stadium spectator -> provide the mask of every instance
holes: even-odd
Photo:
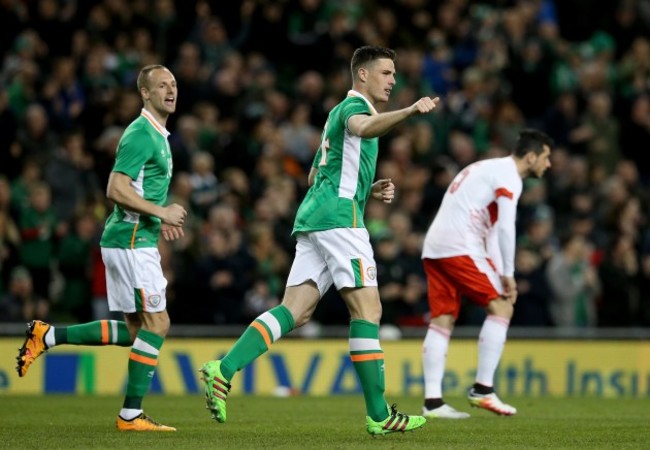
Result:
[[[74,124],[78,122],[85,107],[86,99],[86,93],[77,75],[77,71],[76,62],[70,57],[58,57],[55,61],[51,75],[45,82],[42,89],[42,97],[48,110],[51,119],[50,124],[54,129],[64,132],[70,131],[74,128]]]
[[[597,325],[597,313],[596,300],[601,291],[601,286],[596,269],[592,265],[590,258],[592,250],[592,244],[582,235],[575,233],[570,233],[561,238],[561,251],[555,254],[548,263],[546,270],[546,278],[551,290],[549,308],[553,324],[560,327],[588,327]]]
[[[11,269],[17,266],[19,261],[19,250],[21,242],[18,228],[8,211],[0,210],[0,295],[4,294],[9,281]],[[2,180],[0,177],[0,191],[2,188]]]
[[[314,149],[318,147],[318,143],[319,135],[317,129],[310,122],[311,109],[309,105],[305,103],[299,103],[294,105],[289,115],[289,119],[285,124],[280,126],[286,154],[296,159],[303,171],[307,172],[309,166],[313,157]]]
[[[275,240],[274,231],[270,223],[251,222],[249,226],[249,237],[251,252],[256,264],[256,266],[253,278],[266,284],[267,295],[277,299],[281,297],[284,289],[283,283],[289,270],[289,257],[286,253]],[[248,317],[251,321],[260,314],[270,308],[258,312],[254,317]]]
[[[70,232],[63,236],[59,242],[57,255],[58,271],[63,279],[63,287],[58,299],[54,302],[53,313],[57,313],[58,321],[73,322],[77,319],[88,321],[93,320],[91,285],[90,278],[92,274],[92,246],[97,244],[94,240],[97,228],[96,218],[90,213],[86,212],[77,214],[71,222]]]
[[[597,91],[589,94],[587,102],[587,109],[578,127],[572,132],[575,143],[584,145],[587,157],[591,166],[602,165],[609,174],[613,171],[620,158],[619,141],[619,122],[612,114],[611,96],[603,91]]]
[[[99,180],[92,166],[93,161],[86,151],[84,134],[78,130],[63,135],[61,144],[53,153],[50,163],[43,169],[43,179],[51,188],[53,210],[58,220],[67,223],[71,223],[75,215],[94,199],[102,195]]]
[[[85,137],[98,136],[103,130],[103,118],[115,98],[119,86],[117,78],[113,72],[109,70],[107,62],[111,57],[111,48],[105,44],[97,43],[92,47],[84,51],[88,54],[83,61],[76,61],[77,65],[83,64],[80,81],[85,94],[86,102],[83,109],[83,116],[73,124],[76,129],[81,123],[88,132]]]
[[[382,320],[382,324],[389,324],[401,326],[406,325],[422,325],[422,318],[427,310],[422,307],[422,301],[425,297],[426,285],[421,275],[408,263],[413,261],[407,255],[402,253],[401,249],[407,247],[396,240],[392,232],[387,231],[382,234],[378,234],[375,238],[377,277],[380,282],[379,292],[382,304],[382,315],[386,318]],[[419,255],[419,245],[415,261],[421,265]]]
[[[646,227],[640,246],[640,288],[639,311],[639,320],[642,326],[646,326],[650,325],[650,231]]]
[[[639,305],[640,301],[639,280],[639,262],[635,251],[633,238],[625,234],[621,234],[612,240],[601,264],[598,268],[598,272],[602,287],[602,300],[598,306],[598,325],[605,327],[626,327],[640,324]]]
[[[57,140],[55,132],[50,127],[50,120],[47,112],[44,107],[37,103],[32,103],[26,108],[24,124],[18,128],[17,141],[18,147],[17,151],[20,156],[22,165],[27,160],[32,160],[41,167],[48,164],[57,146]]]
[[[543,122],[545,128],[550,136],[556,141],[559,148],[563,148],[573,143],[572,133],[580,124],[579,110],[575,93],[571,91],[566,91],[558,94],[552,105],[548,106]]]
[[[511,322],[511,326],[538,327],[548,327],[553,325],[548,308],[548,300],[551,295],[545,272],[545,262],[540,253],[524,245],[519,244],[516,252],[515,263],[515,277],[517,281],[517,304]]]
[[[32,279],[34,291],[38,296],[50,300],[50,285],[53,273],[53,262],[55,258],[57,241],[66,231],[66,224],[58,220],[51,203],[51,191],[49,185],[43,182],[37,182],[30,187],[29,198],[29,206],[21,211],[18,223],[19,231],[21,236],[20,257],[21,264],[25,266],[30,273]]]
[[[241,244],[241,232],[237,230],[227,231],[217,228],[212,230],[205,236],[207,249],[205,256],[199,259],[196,264],[196,279],[200,281],[202,289],[201,294],[197,297],[204,305],[205,315],[198,315],[208,319],[208,323],[220,324],[236,324],[241,323],[244,306],[244,298],[247,290],[252,284],[254,279],[255,259],[245,251]]]
[[[173,67],[178,76],[179,90],[185,93],[184,98],[179,104],[179,112],[181,117],[191,111],[194,105],[203,100],[208,96],[210,92],[207,85],[208,78],[214,72],[202,62],[206,57],[201,55],[201,50],[198,44],[190,42],[185,42],[180,45],[177,59],[173,62]]]
[[[192,189],[191,196],[191,208],[194,213],[203,218],[207,217],[208,212],[217,202],[219,198],[219,182],[214,172],[214,158],[210,153],[203,151],[196,151],[191,158],[191,169],[189,175],[189,181]]]
[[[18,148],[15,141],[17,126],[17,120],[15,115],[9,107],[8,94],[5,89],[0,89],[0,166],[3,170],[3,174],[10,179],[13,179],[20,171]]]
[[[21,122],[25,119],[28,107],[39,99],[39,79],[42,74],[40,67],[34,60],[37,55],[34,49],[43,46],[39,39],[31,30],[27,30],[15,43],[16,47],[16,54],[6,56],[4,71],[10,78],[7,89],[9,105],[16,118]]]
[[[32,278],[28,270],[22,266],[15,266],[10,275],[8,290],[0,299],[0,309],[3,319],[10,322],[28,322],[34,320],[48,320],[50,311],[50,302],[44,298],[35,293],[33,289]]]
[[[30,206],[30,193],[32,186],[42,181],[42,169],[36,161],[32,160],[26,160],[22,166],[20,174],[11,181],[11,190],[10,210],[14,215],[17,221],[20,217],[22,212]]]
[[[12,190],[10,182],[8,178],[4,175],[0,175],[0,212],[6,214],[9,219],[13,221],[13,217],[18,215],[18,212],[12,202]]]

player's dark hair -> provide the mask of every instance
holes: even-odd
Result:
[[[364,46],[356,49],[353,54],[351,61],[351,66],[352,78],[356,80],[356,74],[359,68],[363,67],[366,64],[377,59],[389,59],[394,61],[396,56],[396,52],[389,48],[377,46]]]
[[[142,68],[138,76],[137,81],[137,86],[138,92],[143,88],[149,88],[150,75],[152,71],[159,69],[164,69],[169,70],[164,65],[156,64],[151,64],[153,65],[148,65]]]
[[[513,154],[518,157],[522,157],[532,150],[536,154],[541,154],[544,150],[544,146],[548,146],[552,150],[555,141],[546,134],[540,131],[532,129],[525,129],[520,132]]]

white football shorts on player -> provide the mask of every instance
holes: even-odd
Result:
[[[106,276],[108,303],[110,311],[120,311],[125,313],[142,312],[160,312],[166,310],[166,291],[167,281],[163,275],[160,259],[160,255],[157,248],[120,249],[121,248],[101,248],[102,257],[106,270]]]
[[[368,233],[365,228],[339,228],[328,230],[297,234],[296,254],[287,281],[287,286],[297,286],[311,279],[316,283],[322,298],[333,283],[337,289],[347,288],[377,286],[377,273],[375,260]]]

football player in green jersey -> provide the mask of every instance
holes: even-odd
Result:
[[[31,363],[45,351],[57,344],[130,346],[126,395],[116,426],[119,431],[175,431],[175,428],[159,424],[143,413],[142,400],[149,388],[157,365],[158,355],[170,325],[165,296],[167,282],[162,271],[157,245],[160,233],[167,240],[174,240],[183,236],[183,226],[187,211],[179,204],[165,205],[173,167],[171,153],[167,138],[169,134],[165,127],[168,116],[175,111],[177,98],[176,79],[165,66],[151,65],[141,69],[137,83],[144,105],[140,115],[126,129],[118,145],[115,164],[108,180],[107,195],[115,204],[112,214],[108,217],[101,241],[102,255],[106,268],[107,288],[109,307],[112,311],[123,311],[126,321],[104,320],[66,327],[56,327],[40,321],[28,323],[27,337],[19,352],[17,369],[20,376],[25,376]]]
[[[395,188],[390,179],[374,181],[378,149],[378,138],[409,117],[432,112],[440,99],[425,97],[406,108],[390,112],[378,112],[376,107],[387,102],[395,83],[395,51],[384,47],[364,46],[355,51],[351,61],[352,87],[346,98],[332,109],[323,130],[321,142],[309,174],[309,189],[297,212],[293,232],[297,241],[296,254],[288,279],[283,302],[255,319],[222,360],[208,361],[201,370],[205,386],[208,410],[218,422],[226,422],[226,399],[233,375],[269,349],[272,343],[309,320],[321,298],[333,284],[339,291],[350,312],[349,351],[365,397],[367,431],[373,435],[412,430],[425,425],[424,417],[406,415],[387,405],[384,395],[384,355],[379,342],[379,326],[382,309],[377,286],[376,267],[368,233],[363,220],[365,205],[370,198],[389,203],[393,200]]]

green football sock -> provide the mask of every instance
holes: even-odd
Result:
[[[294,327],[295,323],[290,311],[284,305],[279,305],[262,314],[252,322],[222,360],[220,368],[222,374],[229,382],[236,372],[244,367],[261,355],[266,352],[273,343],[291,331]]]
[[[108,320],[101,320],[67,327],[54,327],[55,345],[65,344],[78,345],[106,345],[129,346],[133,344],[126,323],[122,321]]]
[[[351,359],[361,384],[367,409],[367,415],[377,422],[385,420],[388,416],[387,405],[384,396],[385,387],[384,368],[384,355],[379,342],[379,325],[363,320],[350,320],[350,337],[349,342]]]
[[[147,330],[140,329],[133,344],[129,357],[128,368],[128,377],[126,395],[123,406],[123,408],[136,409],[141,409],[142,400],[149,388],[157,365],[157,361],[159,353],[165,338]]]

